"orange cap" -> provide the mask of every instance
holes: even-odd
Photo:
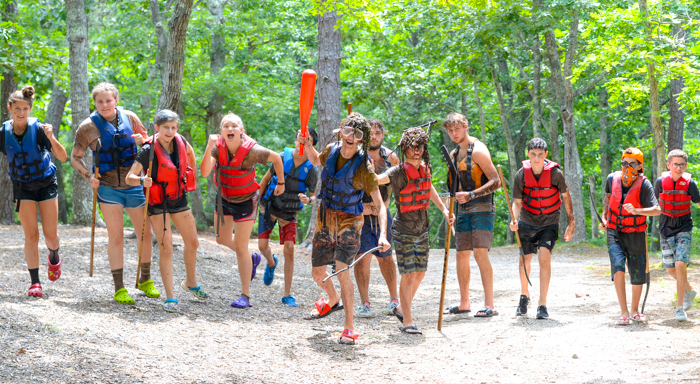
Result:
[[[622,154],[622,158],[626,157],[630,157],[633,158],[643,165],[644,157],[643,152],[639,149],[635,147],[628,147]]]

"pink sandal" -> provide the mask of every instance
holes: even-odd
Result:
[[[642,314],[638,312],[636,314],[632,316],[632,320],[635,322],[644,323],[646,322],[646,317]]]
[[[624,316],[623,316],[619,318],[618,319],[616,325],[621,326],[626,326],[630,324],[630,320],[628,317]]]
[[[43,293],[41,284],[37,283],[32,285],[31,285],[28,292],[28,295],[32,297],[42,297]]]
[[[61,267],[62,261],[60,257],[59,258],[59,263],[55,265],[51,264],[50,257],[49,255],[48,262],[48,277],[50,281],[55,281],[59,279],[61,275]]]

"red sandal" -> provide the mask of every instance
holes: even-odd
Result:
[[[332,307],[326,302],[324,298],[321,298],[315,302],[315,305],[319,315],[313,315],[313,314],[309,317],[304,319],[319,319],[327,316],[336,311],[343,309],[343,305],[339,303],[336,304]]]
[[[37,283],[36,283],[32,285],[31,285],[28,292],[28,295],[32,297],[42,297],[43,293],[41,284]]]
[[[61,275],[61,267],[62,261],[60,257],[59,258],[59,262],[55,265],[51,264],[50,254],[48,260],[48,277],[50,281],[55,281],[59,279]]]
[[[339,344],[349,345],[353,345],[357,339],[360,335],[355,333],[351,330],[347,329],[344,329],[344,330],[340,337],[338,341]],[[344,337],[350,338],[353,340],[350,342],[343,342]]]

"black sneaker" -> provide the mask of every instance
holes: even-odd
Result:
[[[528,308],[530,302],[530,298],[524,295],[521,295],[519,305],[516,311],[516,316],[521,316],[526,314],[527,312],[527,306]]]
[[[544,319],[549,317],[546,306],[542,305],[539,305],[537,309],[537,319]]]

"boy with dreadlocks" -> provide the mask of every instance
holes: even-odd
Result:
[[[377,177],[380,185],[391,184],[398,209],[392,227],[392,232],[399,270],[401,276],[399,292],[400,305],[392,311],[402,322],[401,331],[411,334],[422,334],[412,319],[411,303],[426,272],[429,253],[429,217],[427,212],[431,199],[451,224],[455,217],[448,217],[449,213],[431,182],[432,172],[428,150],[428,133],[422,128],[408,128],[404,133],[399,144],[401,152],[402,163],[392,167]]]
[[[378,244],[384,252],[389,249],[390,245],[386,238],[386,210],[378,188],[377,177],[367,155],[369,143],[370,126],[367,120],[359,113],[353,113],[341,122],[339,133],[339,141],[330,144],[319,154],[312,145],[312,140],[307,137],[298,136],[299,143],[305,146],[304,151],[313,165],[322,167],[320,198],[324,201],[320,204],[313,241],[312,262],[312,276],[319,286],[325,290],[328,295],[328,300],[321,298],[315,303],[316,309],[311,315],[311,319],[320,319],[344,307],[345,317],[345,328],[339,340],[339,344],[352,344],[360,336],[354,332],[353,318],[354,296],[354,287],[349,272],[345,271],[338,275],[342,295],[338,294],[332,281],[323,281],[328,275],[326,266],[334,263],[339,270],[352,263],[360,247],[361,230],[364,223],[362,198],[365,193],[369,194],[378,210],[380,233]]]

